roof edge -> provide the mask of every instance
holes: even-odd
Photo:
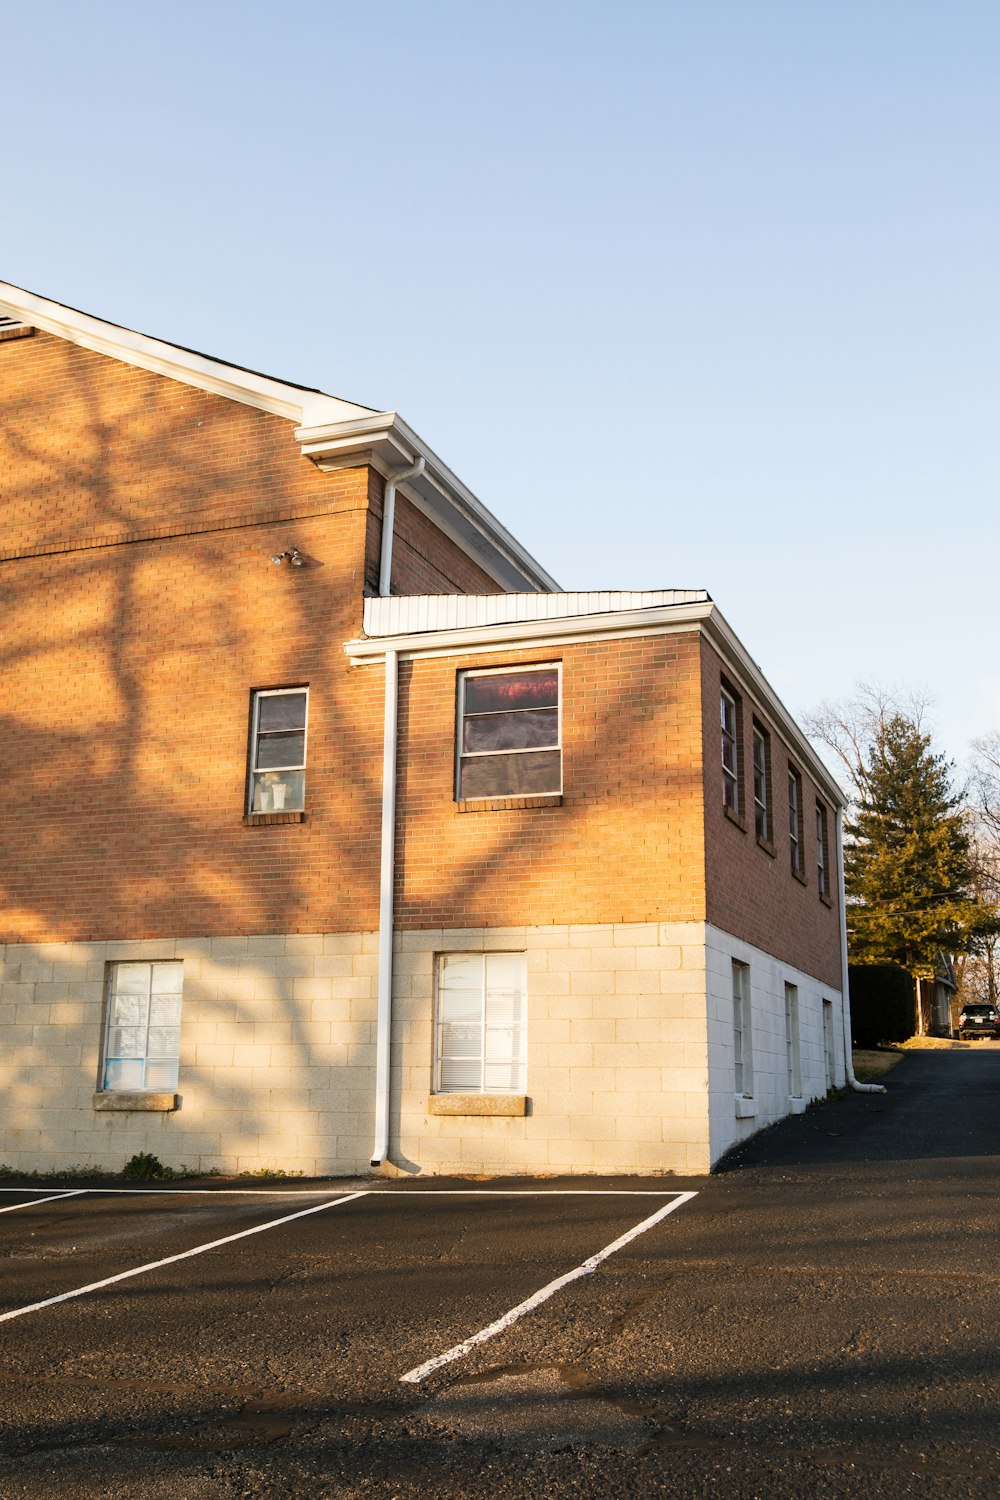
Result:
[[[14,312],[26,323],[98,353],[298,423],[342,420],[370,415],[369,409],[324,393],[284,382],[111,323],[0,281],[0,311]]]

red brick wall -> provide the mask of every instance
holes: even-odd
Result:
[[[348,668],[341,643],[360,631],[367,504],[367,469],[324,475],[299,454],[290,423],[41,335],[0,344],[0,471],[6,560],[0,560],[0,781],[4,789],[4,833],[0,845],[0,941],[360,929],[377,925],[382,703],[381,683]],[[306,821],[300,825],[243,827],[250,689],[305,682],[311,687]],[[274,568],[269,558],[293,543],[308,556],[308,566]]]
[[[507,592],[504,588],[449,538],[445,536],[409,501],[396,491],[391,588],[392,594],[482,594]],[[370,470],[368,531],[366,549],[366,586],[370,593],[378,593],[381,547],[384,482],[376,470]]]
[[[694,633],[633,640],[622,640],[401,664],[399,806],[403,834],[397,840],[397,923],[402,927],[634,922],[704,919],[699,653]],[[459,668],[555,661],[563,661],[563,802],[561,806],[493,806],[489,810],[461,811],[454,799],[456,679]]]
[[[834,809],[827,804],[831,905],[826,905],[818,896],[815,811],[818,790],[801,761],[791,755],[772,722],[748,694],[742,692],[742,826],[726,814],[723,803],[719,699],[721,678],[728,675],[721,659],[709,643],[701,643],[704,704],[705,837],[709,922],[836,988],[840,988],[839,899],[836,887]],[[752,764],[752,721],[754,714],[770,734],[772,835],[773,854],[760,845],[755,835]],[[803,884],[791,874],[787,772],[790,758],[803,777]]]

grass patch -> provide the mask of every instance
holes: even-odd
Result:
[[[858,1081],[865,1083],[879,1082],[901,1059],[901,1053],[896,1050],[882,1050],[854,1049],[852,1053],[854,1071]]]

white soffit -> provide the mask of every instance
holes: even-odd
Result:
[[[95,352],[299,423],[335,422],[372,416],[370,409],[328,395],[289,384],[115,325],[0,281],[0,316],[11,317]]]

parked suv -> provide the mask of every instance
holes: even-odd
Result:
[[[957,1035],[960,1040],[969,1037],[984,1037],[995,1038],[1000,1037],[1000,1014],[993,1005],[986,1003],[965,1005],[960,1014]]]

